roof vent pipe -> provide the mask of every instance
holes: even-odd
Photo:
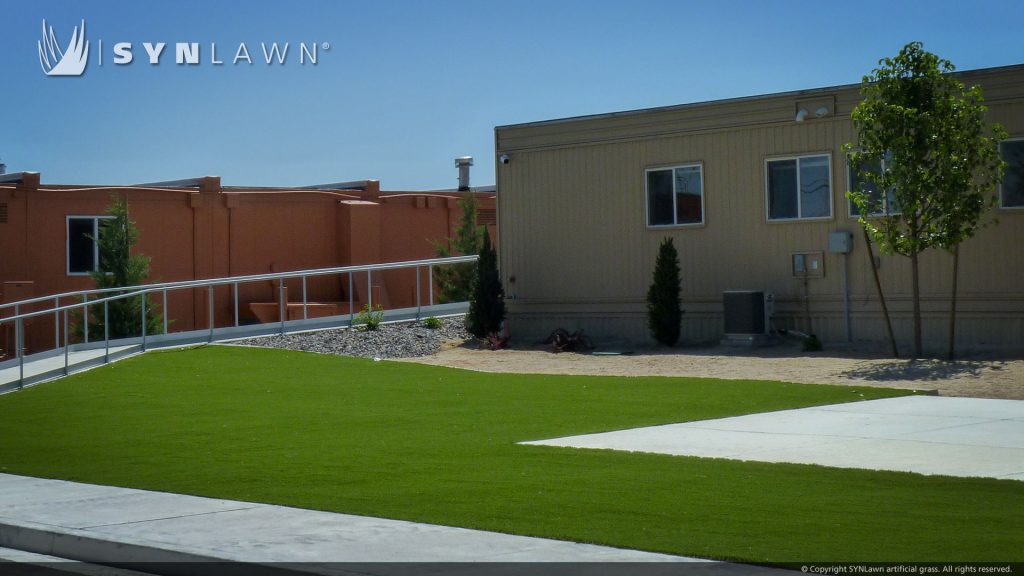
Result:
[[[455,165],[459,168],[458,187],[458,191],[470,191],[470,168],[473,164],[473,158],[469,156],[455,158]]]

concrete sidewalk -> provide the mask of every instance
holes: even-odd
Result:
[[[756,461],[813,464],[833,467],[904,471],[927,474],[1024,480],[1024,401],[924,396],[908,396],[895,398],[816,407],[536,441],[529,444],[585,448],[595,448]]]
[[[581,563],[642,562],[691,562],[695,559],[608,547],[466,529],[284,507],[0,474],[0,546],[63,558],[95,563],[239,561],[249,563],[304,563],[302,569],[325,573],[354,573],[351,565],[312,565],[308,563],[557,562]],[[747,573],[755,567],[718,563],[716,573]]]

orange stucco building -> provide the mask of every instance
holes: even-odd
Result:
[[[469,191],[381,192],[378,181],[372,180],[299,188],[263,188],[222,186],[219,176],[135,186],[43,185],[38,173],[8,174],[0,184],[0,303],[94,287],[88,271],[96,266],[95,244],[85,237],[106,213],[113,194],[123,195],[141,236],[135,250],[152,258],[149,282],[166,282],[430,258],[436,256],[433,242],[453,236],[461,215],[457,202],[463,194],[475,194],[479,201],[479,219],[495,239],[495,195],[492,187]],[[373,275],[371,300],[390,308],[415,305],[415,271],[395,270]],[[169,297],[167,314],[174,332],[208,326],[205,296],[198,291],[173,291]],[[347,283],[338,277],[310,278],[307,288],[309,301],[330,302],[348,302]],[[241,285],[239,296],[244,321],[256,321],[251,303],[276,301],[276,287],[269,283]],[[53,347],[54,321],[46,317],[34,318],[26,329],[26,348],[29,353]],[[234,319],[227,285],[217,294],[216,325],[226,325]],[[0,333],[0,348],[9,356],[13,339],[9,322]],[[353,299],[360,305],[368,300],[365,277],[353,290]],[[299,291],[298,280],[287,283],[291,295]]]

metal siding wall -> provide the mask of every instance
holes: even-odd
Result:
[[[692,133],[607,142],[597,130],[588,135],[603,143],[512,151],[510,164],[497,167],[503,277],[516,276],[516,283],[507,285],[512,331],[535,337],[561,325],[644,340],[644,296],[651,277],[658,245],[665,236],[673,238],[681,256],[684,309],[684,338],[691,341],[716,339],[721,333],[721,291],[729,289],[761,289],[776,294],[777,326],[803,328],[803,283],[790,274],[790,254],[797,251],[823,251],[825,276],[809,280],[813,329],[828,340],[845,339],[842,305],[842,255],[827,253],[828,232],[839,230],[854,232],[854,250],[849,256],[852,326],[855,339],[879,340],[884,332],[864,242],[856,219],[849,217],[846,197],[847,170],[842,146],[855,137],[848,116]],[[997,210],[1000,225],[987,228],[961,247],[959,339],[964,345],[1020,346],[1024,338],[1024,210]],[[764,158],[817,152],[831,155],[833,218],[819,221],[766,222]],[[705,226],[689,228],[652,229],[646,227],[644,168],[702,161],[704,169]],[[921,276],[926,338],[936,343],[945,340],[952,258],[947,253],[931,251],[921,256]],[[908,258],[883,255],[879,272],[902,339],[909,338],[910,274]],[[1024,101],[1018,99],[992,103],[990,119],[1003,123],[1012,135],[1024,135]],[[558,140],[557,126],[545,128],[544,142]],[[790,107],[771,102],[764,104],[774,111]],[[502,128],[498,130],[498,154],[503,152]]]

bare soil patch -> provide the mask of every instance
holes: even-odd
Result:
[[[437,354],[401,360],[487,372],[632,376],[677,376],[711,378],[772,380],[802,383],[886,387],[936,391],[941,396],[951,396],[1024,400],[1024,359],[971,358],[953,362],[930,359],[914,360],[884,358],[878,351],[852,348],[809,353],[789,344],[755,349],[720,347],[639,350],[623,355],[595,355],[588,353],[555,353],[539,348],[490,351],[470,343],[450,342]]]

